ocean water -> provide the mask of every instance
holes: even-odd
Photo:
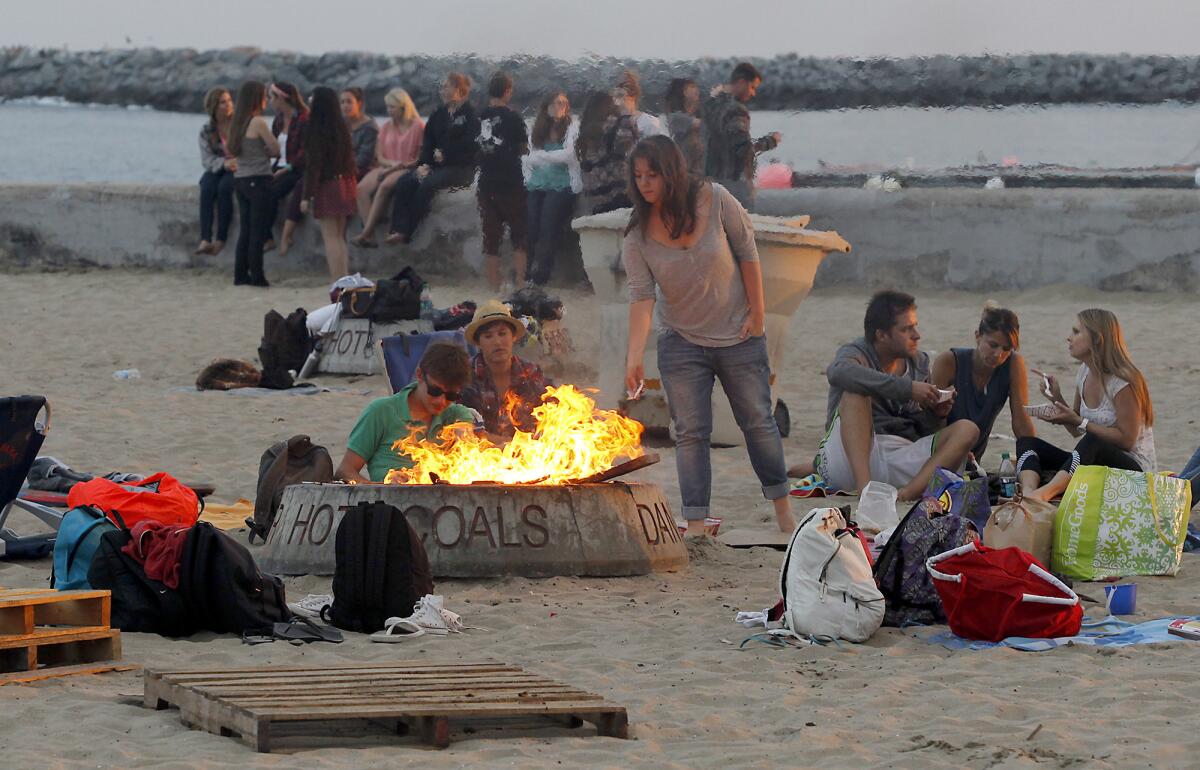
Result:
[[[781,146],[762,159],[784,161],[798,170],[816,170],[822,163],[835,166],[883,166],[933,169],[1014,159],[1024,164],[1053,163],[1084,167],[1144,167],[1176,164],[1200,143],[1200,105],[1165,104],[1145,106],[1093,105],[943,109],[897,108],[799,112],[752,111],[754,134],[778,131],[784,136]],[[201,174],[197,136],[204,116],[133,108],[74,105],[45,101],[0,103],[0,182],[46,182],[193,183]],[[1200,150],[1191,159],[1200,163]]]

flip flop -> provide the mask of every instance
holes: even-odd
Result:
[[[373,642],[388,643],[397,643],[402,642],[425,635],[425,630],[413,621],[392,617],[387,620],[384,629],[371,634],[369,639]]]
[[[292,642],[306,643],[320,641],[335,643],[340,643],[344,640],[344,636],[339,630],[317,624],[310,619],[298,616],[294,616],[288,623],[275,623],[272,630],[275,638]]]

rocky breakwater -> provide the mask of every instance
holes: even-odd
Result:
[[[338,52],[315,55],[244,48],[214,50],[138,48],[75,52],[63,50],[14,47],[0,50],[0,98],[59,97],[74,102],[149,106],[166,110],[197,112],[205,90],[218,84],[233,89],[244,79],[293,81],[305,92],[317,85],[358,86],[366,91],[370,110],[381,115],[385,91],[397,86],[407,88],[425,114],[437,104],[437,88],[446,71],[461,70],[481,85],[499,67],[515,75],[517,107],[531,108],[553,88],[564,88],[578,105],[589,90],[610,87],[621,70],[631,67],[642,74],[647,106],[654,110],[671,77],[694,77],[705,88],[726,79],[735,59],[708,58],[691,61],[636,60],[598,57],[569,61],[531,55],[492,60],[473,56],[394,56],[356,52]],[[749,58],[768,75],[755,106],[760,109],[825,109],[896,106],[984,106],[1016,104],[1193,102],[1200,98],[1200,57],[1066,54],[885,59],[817,58],[789,54],[768,58]]]

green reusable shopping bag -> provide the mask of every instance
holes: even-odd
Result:
[[[1073,476],[1056,513],[1052,557],[1052,570],[1073,579],[1088,580],[1137,575],[1174,575],[1178,572],[1191,507],[1190,486],[1185,480],[1162,474],[1114,469],[1101,466],[1080,466]]]

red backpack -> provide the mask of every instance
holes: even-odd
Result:
[[[191,526],[196,522],[203,507],[195,492],[168,474],[160,472],[140,481],[119,483],[101,477],[75,484],[68,493],[68,507],[90,506],[100,509],[110,516],[115,510],[128,528],[132,528],[138,521],[151,520],[172,526]]]

